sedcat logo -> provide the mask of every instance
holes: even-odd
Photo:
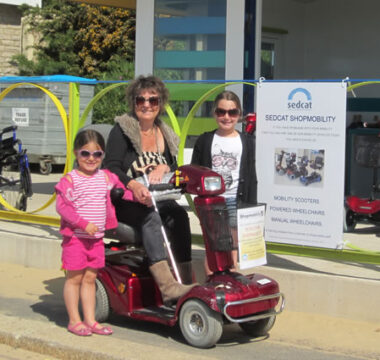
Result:
[[[303,88],[295,88],[289,93],[288,98],[287,108],[290,110],[308,110],[312,109],[312,98],[310,93],[307,89]]]

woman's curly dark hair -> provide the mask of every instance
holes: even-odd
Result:
[[[143,90],[152,90],[157,93],[160,99],[160,110],[159,114],[162,114],[165,110],[165,105],[167,104],[169,97],[169,91],[161,79],[155,76],[151,75],[146,76],[142,75],[133,80],[126,90],[126,97],[130,111],[134,114],[135,99],[141,92]]]

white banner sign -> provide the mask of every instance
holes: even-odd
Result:
[[[240,269],[244,269],[267,264],[266,255],[266,250],[264,238],[265,207],[265,206],[264,204],[253,207],[237,209],[239,249],[239,265]]]
[[[12,108],[12,121],[13,121],[15,125],[22,127],[29,126],[29,108]]]
[[[345,161],[346,95],[346,83],[264,82],[257,87],[257,123],[256,164],[258,176],[258,201],[266,204],[265,240],[272,242],[331,248],[341,248],[343,240],[344,169]]]

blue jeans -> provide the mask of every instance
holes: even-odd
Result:
[[[235,228],[237,227],[237,202],[236,197],[225,197],[225,199],[228,215],[229,223],[230,227]]]

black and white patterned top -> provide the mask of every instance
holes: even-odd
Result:
[[[157,165],[164,164],[168,165],[165,158],[160,152],[154,152],[149,151],[141,153],[143,154],[137,158],[138,159],[133,162],[130,168],[126,174],[134,178],[142,176],[141,170],[144,170],[146,174],[154,170]]]

